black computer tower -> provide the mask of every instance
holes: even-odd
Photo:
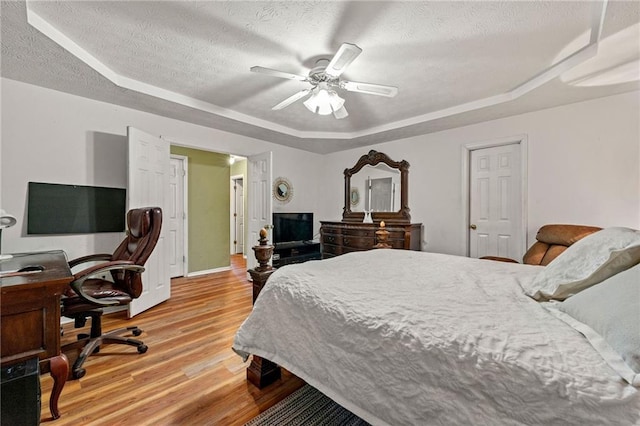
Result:
[[[41,403],[41,395],[39,375],[39,362],[38,358],[34,358],[9,366],[5,366],[1,368],[1,382],[0,395],[1,403],[0,422],[1,426],[25,426],[38,425],[40,421]]]

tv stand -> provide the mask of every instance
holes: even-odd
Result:
[[[311,241],[293,241],[295,242],[276,243],[274,249],[274,254],[272,258],[272,265],[276,268],[295,263],[301,263],[310,260],[317,260],[321,258],[320,247],[320,243]]]

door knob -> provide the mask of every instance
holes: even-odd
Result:
[[[475,230],[477,229],[477,226],[475,224],[471,224],[469,227],[470,229]]]

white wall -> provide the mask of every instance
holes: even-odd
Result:
[[[546,223],[571,223],[601,226],[626,226],[640,229],[640,92],[633,92],[506,118],[460,128],[332,154],[325,157],[324,185],[321,195],[325,202],[320,205],[321,220],[337,220],[341,219],[343,200],[343,169],[352,167],[360,156],[373,149],[386,153],[395,161],[406,160],[410,163],[409,184],[409,203],[413,222],[423,223],[425,230],[423,250],[455,254],[465,254],[463,234],[467,230],[462,226],[464,218],[462,188],[461,149],[466,144],[495,140],[516,135],[526,135],[528,142],[528,246],[533,242],[538,228]]]
[[[10,252],[64,248],[71,257],[110,250],[122,236],[110,234],[59,236],[26,236],[26,190],[28,181],[36,181],[126,187],[126,126],[133,126],[191,147],[245,156],[269,150],[274,152],[274,177],[283,176],[290,180],[294,188],[294,197],[289,204],[274,203],[274,211],[314,211],[317,220],[340,220],[343,206],[343,169],[352,167],[360,156],[373,148],[386,153],[394,160],[406,159],[411,163],[409,201],[413,221],[425,224],[423,250],[457,254],[464,254],[463,233],[461,147],[467,144],[525,134],[528,139],[528,246],[532,242],[538,228],[545,223],[578,223],[605,226],[640,226],[640,94],[635,92],[574,104],[363,148],[322,156],[118,106],[87,99],[1,78],[2,90],[1,104],[2,124],[1,141],[0,206],[18,218],[18,225],[3,232],[2,251]]]
[[[83,98],[7,79],[1,79],[2,90],[1,109],[1,137],[0,206],[18,218],[18,225],[3,231],[2,252],[15,252],[54,249],[64,249],[70,258],[92,253],[111,252],[122,238],[122,234],[69,235],[61,236],[30,236],[26,234],[27,182],[33,181],[70,184],[126,187],[126,127],[131,126],[166,137],[173,142],[196,148],[246,156],[267,151],[273,151],[273,176],[286,176],[292,183],[295,190],[293,201],[285,207],[287,211],[315,211],[318,203],[317,192],[322,156],[274,144],[127,108]]]

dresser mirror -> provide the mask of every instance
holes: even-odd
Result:
[[[375,166],[367,165],[363,167],[361,171],[355,174],[351,178],[352,194],[355,189],[359,191],[362,202],[354,204],[352,199],[352,211],[387,212],[398,212],[400,209],[400,187],[401,175],[399,169],[393,169],[383,163],[381,163]]]
[[[410,217],[408,203],[408,175],[409,163],[403,160],[399,162],[391,160],[386,154],[372,150],[367,154],[362,156],[353,168],[345,169],[344,173],[345,179],[345,203],[343,211],[343,222],[363,222],[366,211],[370,212],[372,218],[375,222],[382,220],[388,223],[410,223]],[[354,205],[353,200],[354,188],[359,194],[359,202]]]

